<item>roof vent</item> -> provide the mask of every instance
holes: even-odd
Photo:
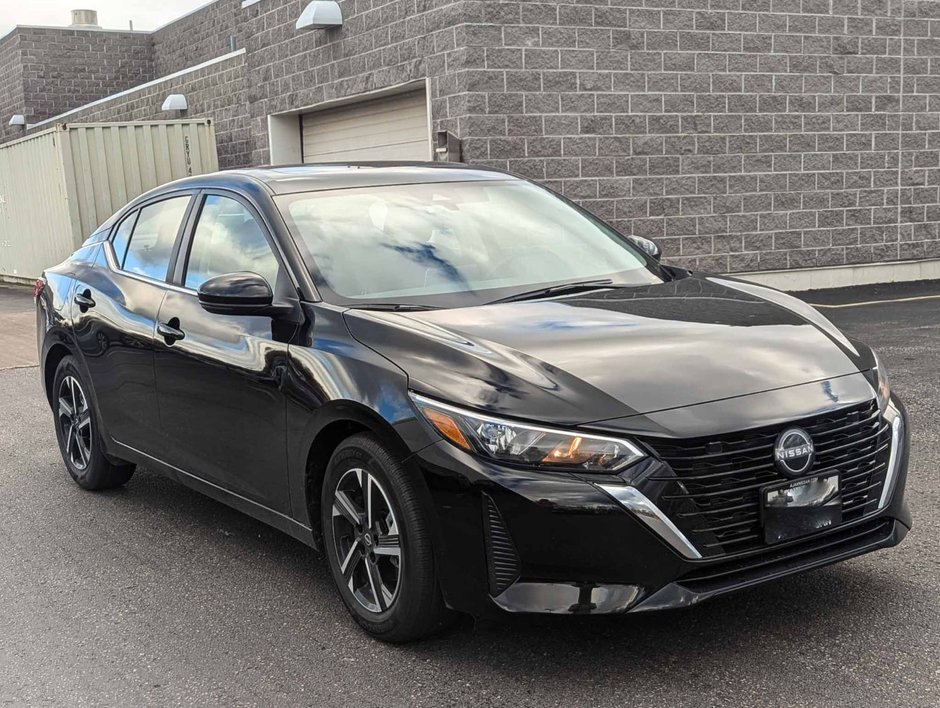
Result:
[[[98,14],[96,10],[86,9],[76,9],[71,11],[71,27],[77,28],[100,29],[98,22]]]

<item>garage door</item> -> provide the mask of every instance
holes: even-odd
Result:
[[[424,90],[302,115],[303,159],[304,163],[370,160],[430,160],[430,151],[427,106]]]

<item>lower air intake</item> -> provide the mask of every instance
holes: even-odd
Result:
[[[495,596],[500,594],[517,580],[520,574],[520,565],[518,555],[495,502],[488,495],[483,494],[483,511],[484,533],[491,593]]]

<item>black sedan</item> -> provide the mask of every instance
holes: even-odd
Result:
[[[174,182],[138,198],[102,226],[68,260],[44,273],[36,288],[41,373],[66,467],[77,484],[94,491],[125,484],[142,464],[287,532],[326,554],[339,594],[359,624],[379,639],[404,642],[444,627],[454,612],[622,613],[688,606],[715,595],[898,544],[912,524],[902,496],[909,459],[907,417],[872,349],[849,339],[802,301],[765,287],[661,264],[654,243],[622,234],[546,188],[503,172],[449,165],[375,163],[233,171]]]

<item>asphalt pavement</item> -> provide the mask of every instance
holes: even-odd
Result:
[[[907,494],[917,525],[901,546],[722,598],[689,610],[638,616],[581,618],[508,617],[504,622],[477,627],[466,621],[441,636],[406,646],[385,646],[362,635],[334,593],[325,563],[312,551],[285,535],[143,468],[126,488],[108,493],[85,493],[69,480],[61,461],[35,366],[0,370],[0,703],[56,705],[357,705],[678,706],[737,705],[940,706],[940,282],[913,289],[896,287],[803,294],[850,334],[876,346],[912,416],[913,452]],[[32,357],[31,300],[0,287],[0,348],[5,368]],[[920,299],[849,307],[843,305],[907,296]]]
[[[0,370],[23,366],[35,366],[38,361],[35,332],[35,315],[31,289],[24,287],[15,287],[0,285],[0,359]]]

